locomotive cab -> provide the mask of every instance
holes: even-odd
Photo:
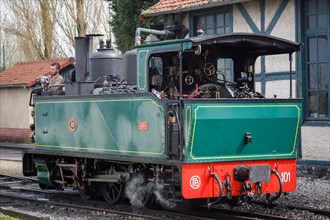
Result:
[[[137,46],[137,53],[141,53],[141,57],[147,67],[138,66],[137,72],[138,76],[138,91],[142,92],[147,91],[151,91],[153,87],[151,78],[156,70],[162,77],[162,85],[159,92],[162,92],[162,98],[177,99],[178,97],[187,98],[263,98],[264,96],[258,91],[256,91],[255,78],[255,69],[254,65],[257,58],[261,56],[287,53],[289,57],[299,48],[299,44],[291,45],[289,41],[284,41],[278,38],[259,35],[242,33],[237,33],[218,36],[201,36],[177,41],[176,43],[181,43],[181,47],[187,46],[188,48],[170,48],[166,50],[159,46],[159,49],[153,49],[157,43]],[[143,54],[148,51],[147,57]],[[177,94],[172,94],[173,91],[177,91]],[[146,86],[145,82],[150,82]],[[139,60],[138,65],[142,64]],[[161,53],[157,52],[161,49]]]

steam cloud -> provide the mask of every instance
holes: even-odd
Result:
[[[136,207],[137,208],[141,208],[145,206],[145,196],[148,195],[149,192],[151,192],[150,188],[151,187],[147,185],[149,184],[145,184],[145,179],[143,175],[142,174],[138,174],[138,175],[133,176],[133,178],[128,181],[126,185],[125,192],[126,197],[128,198],[132,206]]]
[[[143,208],[146,204],[145,198],[149,195],[152,196],[152,192],[156,197],[156,199],[163,207],[174,208],[175,204],[165,199],[162,194],[162,190],[164,189],[164,186],[160,184],[155,185],[154,183],[150,182],[149,181],[146,185],[145,178],[142,174],[139,174],[134,176],[127,182],[125,190],[125,194],[126,196],[129,200],[132,206],[136,207],[137,208]]]
[[[159,201],[162,206],[165,207],[169,208],[173,208],[175,207],[175,203],[165,199],[162,194],[161,192],[163,191],[164,185],[160,184],[156,184],[158,185],[155,187],[153,192],[156,197],[157,201]]]

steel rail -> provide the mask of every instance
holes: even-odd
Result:
[[[321,215],[323,216],[330,217],[330,210],[324,210],[312,208],[306,207],[300,207],[292,205],[285,205],[288,209],[292,210],[295,209],[304,211],[308,211],[317,215]],[[253,201],[253,203],[264,207],[268,207],[273,208],[279,205],[276,204],[272,204],[270,205],[267,203],[259,201]]]
[[[147,215],[132,213],[123,212],[114,210],[103,209],[99,208],[95,208],[87,206],[77,205],[64,203],[54,202],[47,199],[47,200],[35,198],[13,195],[8,194],[1,192],[0,195],[3,198],[14,199],[32,202],[41,203],[49,205],[58,206],[68,208],[72,208],[84,210],[88,211],[92,211],[105,212],[110,214],[114,214],[132,217],[138,217],[143,219],[154,220],[163,220],[164,218],[159,217],[155,217]]]
[[[5,174],[0,174],[0,180],[3,178],[8,178],[20,180],[27,180],[35,182],[38,182],[37,178],[33,178],[24,176],[20,176]]]
[[[287,205],[289,206],[285,206],[292,210],[295,209],[308,211],[313,213],[317,215],[319,215],[326,216],[330,218],[330,210],[323,210],[311,208],[305,207],[298,207],[290,205]]]
[[[294,220],[294,218],[290,218],[286,217],[278,216],[263,214],[255,213],[251,213],[247,211],[241,211],[233,210],[217,207],[213,207],[212,209],[208,209],[208,207],[206,206],[200,206],[204,209],[205,209],[204,213],[208,212],[209,217],[210,216],[214,216],[214,218],[218,218],[219,213],[221,213],[222,216],[225,215],[231,216],[236,218],[251,219],[258,219],[277,220]]]
[[[81,205],[77,205],[70,203],[71,204],[65,203],[55,202],[48,199],[36,198],[27,197],[23,197],[20,195],[13,195],[9,193],[5,193],[1,192],[0,195],[2,197],[7,197],[35,202],[42,203],[50,205],[58,206],[67,207],[86,210],[91,211],[96,211],[127,216],[133,217],[138,217],[143,219],[158,220],[163,220],[165,216],[172,219],[188,219],[205,220],[210,218],[205,218],[193,216],[188,214],[183,215],[182,213],[169,212],[161,210],[145,209],[135,209],[131,206],[127,206],[119,204],[116,204],[116,209],[120,208],[134,210],[134,213],[126,210],[126,212],[110,209],[99,208]],[[6,188],[7,190],[31,192],[40,194],[43,193],[47,195],[51,195],[56,197],[59,199],[66,199],[67,202],[77,201],[77,196],[69,195],[63,192],[55,191],[41,190],[37,189],[33,189],[21,187],[15,187],[0,185],[0,188]],[[95,201],[90,201],[91,204],[107,205],[109,204],[105,202]],[[140,214],[143,212],[148,214]],[[81,202],[87,202],[83,201],[81,198]],[[163,217],[156,217],[161,216]]]
[[[34,213],[32,213],[25,211],[17,209],[11,208],[0,207],[0,212],[6,215],[13,217],[17,217],[21,219],[38,220],[49,220],[50,218],[49,216],[45,215],[41,215]],[[5,217],[4,219],[6,219]]]

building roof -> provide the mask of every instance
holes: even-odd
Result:
[[[147,17],[157,16],[160,15],[176,13],[185,12],[193,10],[203,9],[210,8],[217,6],[232,4],[242,2],[249,1],[251,0],[179,0],[181,1],[175,0],[160,0],[159,2],[145,10],[141,15]]]
[[[71,56],[70,58],[63,58],[35,61],[25,62],[19,63],[8,69],[0,72],[0,87],[23,86],[32,86],[36,78],[40,76],[45,76],[50,74],[50,64],[53,62],[59,62],[62,69],[72,64],[73,64],[74,60]]]

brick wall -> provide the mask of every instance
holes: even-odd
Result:
[[[25,143],[30,143],[30,137],[32,133],[29,129],[13,128],[0,128],[0,142],[6,142]]]

